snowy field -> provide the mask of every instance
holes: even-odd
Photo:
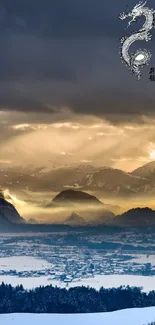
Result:
[[[133,254],[133,260],[130,261],[130,263],[134,262],[139,264],[143,264],[150,263],[153,265],[151,266],[155,266],[155,255],[153,254],[152,254],[148,256],[143,254],[144,255],[139,254],[136,258]]]
[[[47,325],[51,324],[58,325],[80,325],[84,324],[95,325],[93,324],[102,325],[146,325],[151,322],[155,320],[155,307],[150,307],[148,308],[137,308],[118,311],[115,312],[90,314],[76,314],[72,315],[70,314],[66,315],[58,314],[4,314],[0,315],[0,324],[5,325],[27,325],[27,324],[31,325],[35,324],[40,325]]]
[[[8,270],[25,271],[29,271],[33,270],[35,271],[39,270],[43,270],[52,266],[52,264],[42,259],[32,257],[28,256],[14,256],[10,257],[6,257],[0,258],[0,270]]]
[[[93,277],[95,278],[84,278],[78,281],[74,281],[70,283],[67,284],[63,282],[52,279],[50,276],[30,277],[5,276],[1,275],[3,276],[0,276],[0,283],[4,282],[6,284],[10,284],[14,286],[22,284],[23,285],[25,289],[32,289],[41,285],[41,286],[45,286],[50,285],[57,286],[61,288],[63,288],[67,286],[67,288],[78,286],[89,286],[98,289],[103,286],[105,288],[110,288],[114,287],[116,288],[121,286],[127,286],[127,285],[131,286],[142,287],[144,292],[148,292],[152,290],[155,290],[155,278],[154,276],[150,276],[122,275],[97,275]]]
[[[63,288],[67,286],[68,288],[76,286],[87,286],[92,287],[98,290],[102,286],[106,288],[125,286],[129,285],[130,286],[142,287],[144,292],[148,292],[155,289],[155,276],[150,276],[119,274],[97,274],[92,277],[91,275],[87,276],[82,276],[67,283],[59,280],[59,271],[56,271],[55,275],[50,274],[49,270],[55,270],[55,264],[49,263],[44,259],[39,258],[30,256],[13,256],[11,257],[4,257],[0,258],[0,271],[11,271],[23,272],[20,276],[13,274],[0,274],[0,283],[4,282],[5,283],[14,286],[22,284],[25,289],[32,289],[41,285],[42,286],[50,285],[57,286]],[[150,256],[149,259],[142,255],[138,255],[135,259],[140,263],[149,261],[151,263],[155,262],[155,256]],[[42,275],[40,271],[44,271]],[[33,271],[33,273],[30,272]]]

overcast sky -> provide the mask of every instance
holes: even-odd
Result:
[[[111,0],[11,0],[1,0],[0,5],[0,111],[1,161],[22,162],[35,161],[36,154],[44,160],[51,159],[62,160],[62,155],[65,163],[73,162],[90,161],[95,164],[108,165],[129,170],[155,158],[155,142],[154,129],[155,107],[155,83],[149,81],[149,68],[155,65],[155,31],[152,32],[152,42],[137,42],[137,48],[146,48],[151,50],[153,56],[149,67],[144,68],[142,79],[138,82],[122,62],[119,55],[120,38],[128,33],[125,29],[128,21],[119,19],[119,14],[128,8],[131,10],[137,2],[133,0],[128,1],[120,0],[115,1]],[[137,24],[133,24],[130,31],[134,31],[142,25],[142,19]],[[150,0],[147,5],[155,8],[154,2]]]

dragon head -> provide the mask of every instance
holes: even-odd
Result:
[[[142,10],[145,5],[146,5],[147,1],[143,2],[144,1],[140,1],[133,9],[132,11],[125,14],[124,12],[121,14],[120,14],[119,18],[122,20],[126,19],[128,17],[132,17],[132,20],[129,21],[128,26],[128,27],[130,26],[132,22],[136,21],[137,17],[142,15]]]

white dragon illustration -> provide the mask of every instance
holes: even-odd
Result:
[[[139,49],[134,53],[129,54],[129,49],[132,44],[136,41],[141,40],[149,41],[152,37],[150,31],[154,26],[154,16],[155,12],[154,9],[151,9],[145,6],[147,2],[140,1],[139,4],[136,5],[131,12],[125,14],[124,12],[118,17],[122,20],[126,19],[128,17],[132,17],[132,20],[130,20],[127,27],[128,27],[132,24],[130,23],[137,21],[137,18],[144,15],[146,19],[141,29],[140,28],[138,32],[133,33],[129,36],[121,38],[121,43],[120,54],[122,59],[128,66],[132,73],[133,73],[137,76],[138,80],[141,78],[140,66],[141,67],[145,66],[143,65],[148,65],[151,58],[151,53],[145,49],[143,50]]]

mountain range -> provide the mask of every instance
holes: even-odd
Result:
[[[83,202],[82,204],[86,204],[86,207],[90,202],[101,207],[99,214],[91,221],[86,219],[83,214],[82,216],[76,212],[73,211],[71,215],[64,221],[64,225],[65,224],[73,226],[78,225],[97,225],[104,224],[134,227],[148,227],[155,226],[155,211],[147,207],[145,208],[139,208],[131,209],[122,214],[115,216],[110,210],[106,210],[103,203],[95,197],[83,192],[74,190],[67,190],[59,193],[52,201],[58,206],[64,207],[68,203],[72,205],[72,209],[76,207],[76,203]],[[24,226],[25,221],[19,214],[15,207],[5,199],[1,192],[0,199],[0,230],[6,229],[10,230],[11,227],[16,224],[20,224]],[[59,225],[59,219],[58,222]],[[32,222],[29,223],[32,224]]]
[[[59,192],[66,189],[77,189],[88,192],[101,193],[106,197],[115,197],[144,196],[151,196],[155,195],[155,162],[153,161],[131,172],[125,172],[119,169],[115,169],[110,167],[100,167],[98,168],[91,165],[70,166],[62,166],[57,168],[52,166],[51,170],[45,166],[43,167],[38,167],[32,166],[28,168],[6,167],[0,168],[0,184],[3,189],[8,189],[15,192],[28,191],[32,191],[36,192],[43,191],[48,191]]]
[[[84,224],[93,225],[103,225],[105,224],[128,227],[150,227],[155,226],[155,211],[147,207],[145,208],[139,208],[131,209],[120,215],[115,216],[111,219],[107,220],[100,218],[98,218],[92,222],[87,222],[84,218],[73,212],[71,216],[65,220],[65,224],[72,225],[86,225]]]
[[[114,215],[109,209],[107,209],[106,205],[95,197],[87,193],[77,190],[64,190],[54,197],[48,207],[72,207],[74,210],[71,215],[67,218],[64,223],[70,225],[77,225],[92,224],[90,225],[96,224],[98,225],[107,223],[115,225],[128,226],[137,226],[135,227],[143,226],[147,226],[155,225],[155,211],[147,207],[145,208],[139,208],[131,209],[122,214],[118,215]],[[89,207],[94,207],[94,217],[91,219],[85,217],[85,210],[82,211],[82,215],[77,213],[83,204],[86,210],[88,210],[90,214],[92,210],[89,210]],[[100,208],[98,211],[98,207]],[[96,211],[95,209],[96,206]]]
[[[91,223],[97,222],[97,224],[107,222],[125,225],[142,225],[146,226],[155,224],[155,212],[148,208],[141,208],[132,209],[122,214],[120,207],[104,203],[104,198],[122,197],[126,200],[127,198],[139,196],[146,196],[150,197],[155,195],[155,162],[153,161],[140,167],[129,173],[109,167],[97,167],[87,164],[76,166],[63,166],[57,167],[52,164],[52,169],[41,166],[29,166],[24,168],[10,165],[10,167],[0,164],[0,184],[2,189],[8,189],[15,194],[19,193],[25,201],[30,202],[32,199],[31,192],[38,192],[45,191],[50,195],[53,191],[57,193],[54,198],[50,200],[46,200],[46,204],[40,199],[41,206],[46,209],[51,208],[64,208],[68,215],[65,222],[69,224],[82,223],[80,224],[88,223],[88,218]],[[8,225],[16,223],[24,223],[24,219],[19,214],[14,205],[10,203],[9,193],[7,198],[0,194],[0,226]],[[30,216],[34,220],[30,223],[35,223],[34,215]],[[99,199],[97,197],[103,197],[103,202]],[[24,196],[26,194],[26,200]]]

